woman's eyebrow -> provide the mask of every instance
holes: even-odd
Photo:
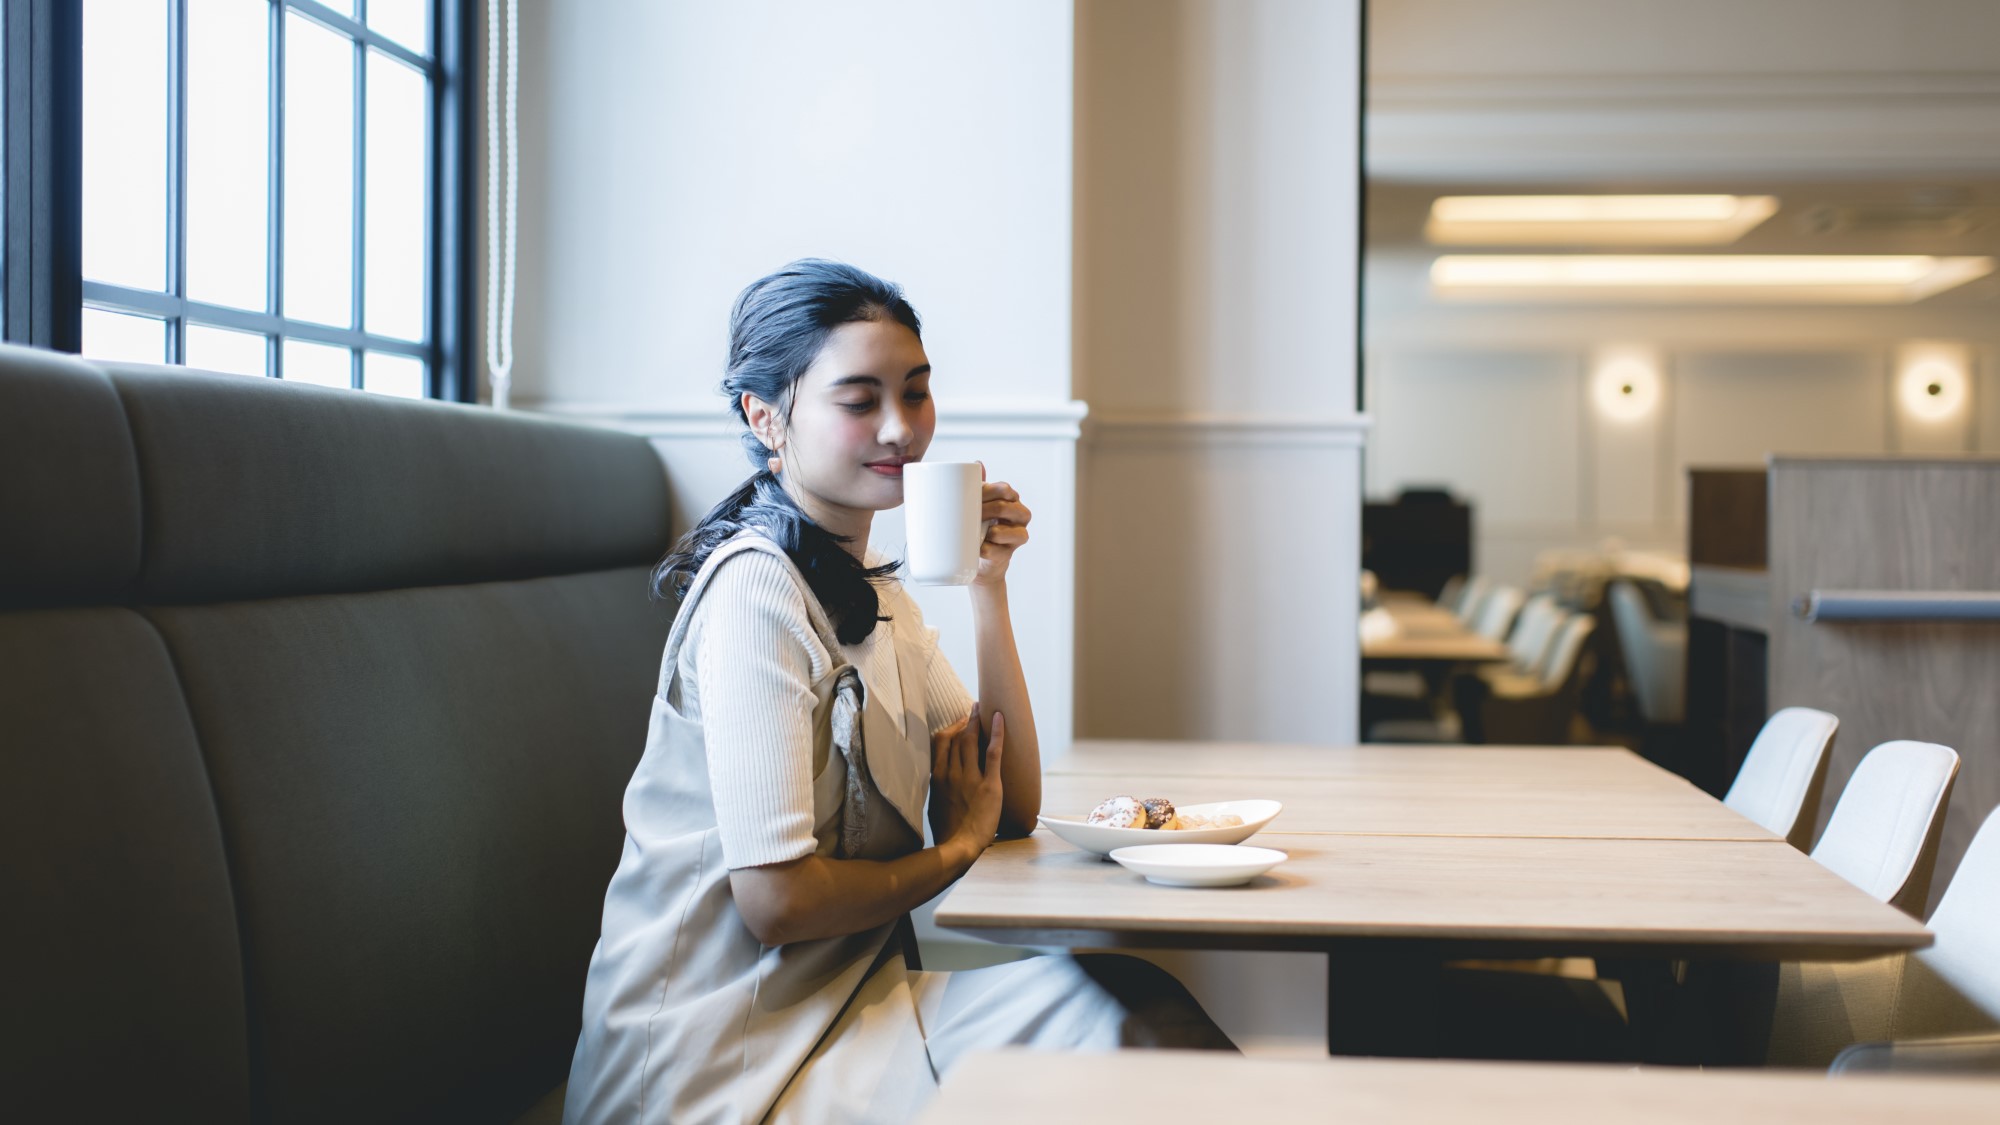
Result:
[[[828,386],[835,388],[852,384],[869,384],[880,387],[882,380],[873,374],[851,374],[834,379]],[[931,372],[932,368],[930,364],[924,364],[910,370],[905,376],[905,382]]]

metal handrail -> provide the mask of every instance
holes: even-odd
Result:
[[[1815,588],[1793,602],[1792,609],[1796,616],[1808,622],[1833,621],[2000,621],[2000,591],[1925,591],[1823,590]]]

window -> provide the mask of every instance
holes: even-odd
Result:
[[[458,4],[412,0],[83,0],[81,21],[80,336],[84,356],[166,363],[412,396],[460,397],[472,384],[456,370],[464,214]]]

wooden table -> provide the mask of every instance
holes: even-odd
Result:
[[[1619,747],[1358,746],[1328,747],[1211,743],[1083,741],[1045,769],[1043,808],[1049,815],[1078,819],[1111,795],[1164,796],[1180,804],[1263,798],[1281,800],[1287,808],[1267,831],[1276,833],[1643,838],[1775,841],[1779,838],[1672,774]]]
[[[1112,776],[1136,774],[1166,778],[1186,777],[1307,779],[1404,778],[1464,783],[1506,779],[1544,787],[1587,786],[1592,793],[1692,789],[1687,781],[1618,746],[1329,745],[1102,739],[1075,741],[1070,752],[1045,764],[1045,776]]]
[[[1451,612],[1431,603],[1400,600],[1383,602],[1380,608],[1395,621],[1398,631],[1395,636],[1363,638],[1361,649],[1363,660],[1376,665],[1476,664],[1505,662],[1511,658],[1511,652],[1503,642],[1486,638],[1468,628]]]
[[[1072,1054],[1014,1050],[973,1054],[945,1075],[941,1091],[920,1121],[937,1125],[1097,1125],[1116,1106],[1132,1106],[1141,1115],[1169,1106],[1164,1118],[1177,1122],[1250,1122],[1266,1125],[1330,1121],[1369,1123],[1485,1122],[1494,1125],[1620,1122],[1626,1125],[1767,1125],[1772,1121],[1809,1120],[1819,1125],[1918,1122],[1928,1125],[1969,1125],[1991,1121],[2000,1102],[2000,1080],[1978,1078],[1840,1077],[1798,1072],[1415,1061],[1331,1059],[1317,1062],[1256,1059],[1219,1053],[1148,1051]]]
[[[1511,658],[1511,652],[1504,643],[1468,631],[1455,634],[1421,635],[1402,635],[1362,640],[1361,651],[1362,660],[1376,665],[1438,663],[1451,664],[1503,663]]]
[[[1199,777],[1182,778],[1135,772],[1127,775],[1063,775],[1044,778],[1043,809],[1049,815],[1081,820],[1101,801],[1113,795],[1164,796],[1178,804],[1261,798],[1281,800],[1285,808],[1266,833],[1303,834],[1547,837],[1769,841],[1779,838],[1686,783],[1656,787],[1639,780],[1629,788],[1606,790],[1539,784],[1531,777],[1456,778],[1448,788],[1419,775],[1308,779]],[[1174,842],[1170,833],[1159,842]]]
[[[1358,951],[1365,945],[1434,958],[1564,956],[1660,957],[1771,960],[1852,960],[1930,944],[1929,931],[1782,843],[1741,841],[1260,833],[1251,843],[1288,852],[1288,861],[1244,887],[1199,890],[1159,886],[1043,832],[993,845],[938,906],[937,924],[993,940],[1040,945]]]
[[[1161,887],[1042,832],[992,846],[936,908],[937,925],[996,941],[1059,946],[1319,950],[1329,953],[1329,1014],[1365,1012],[1371,1021],[1412,1007],[1389,984],[1434,974],[1443,960],[1478,957],[1598,956],[1619,959],[1851,960],[1929,945],[1932,935],[1919,923],[1869,896],[1683,781],[1621,749],[1533,747],[1265,747],[1191,743],[1083,743],[1050,768],[1043,803],[1052,814],[1080,812],[1117,791],[1193,803],[1203,798],[1272,797],[1287,805],[1278,822],[1250,842],[1288,852],[1289,861],[1246,887],[1203,890]],[[1352,1027],[1330,1018],[1329,1043],[1337,1052],[1353,1044]],[[1421,1042],[1422,1028],[1397,1030],[1398,1042]]]

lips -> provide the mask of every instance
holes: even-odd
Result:
[[[899,480],[903,475],[903,466],[912,459],[895,458],[879,462],[865,463],[865,467],[882,476]]]

